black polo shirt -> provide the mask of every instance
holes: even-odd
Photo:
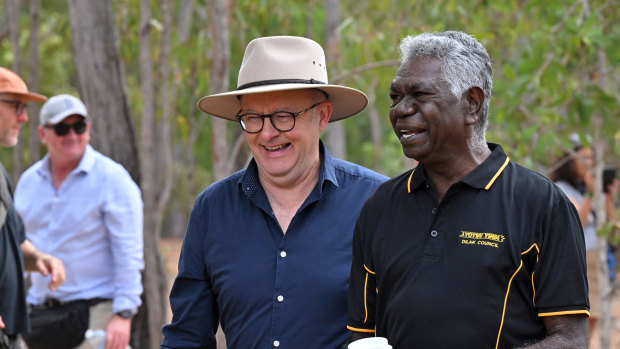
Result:
[[[499,144],[488,144],[493,153],[481,164],[449,189],[439,205],[431,192],[432,183],[426,176],[423,164],[383,184],[367,201],[356,224],[353,246],[353,261],[348,302],[349,330],[375,333],[388,339],[395,349],[454,348],[510,348],[523,346],[546,337],[542,317],[569,314],[583,314],[589,316],[589,308],[583,232],[575,208],[560,190],[545,177],[510,161]]]

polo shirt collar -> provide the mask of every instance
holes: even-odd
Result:
[[[505,153],[501,145],[493,143],[488,143],[488,147],[492,152],[481,164],[459,181],[474,188],[489,190],[490,188],[503,171],[508,164],[510,159]],[[407,182],[408,192],[412,192],[421,186],[427,184],[428,179],[424,170],[424,164],[419,164],[413,171]]]
[[[326,148],[321,140],[319,140],[319,151],[321,164],[317,186],[321,193],[325,182],[327,181],[332,183],[336,186],[338,186],[334,164],[334,160],[329,152]],[[241,187],[243,191],[248,197],[252,197],[261,186],[258,176],[258,168],[255,159],[253,157],[244,173],[237,182]]]

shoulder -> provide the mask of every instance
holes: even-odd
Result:
[[[413,169],[402,173],[381,183],[373,194],[369,198],[366,205],[383,206],[387,202],[392,201],[395,197],[407,194],[407,184],[412,173]],[[377,209],[380,207],[376,207]]]
[[[349,162],[345,160],[333,158],[332,163],[337,176],[343,177],[355,181],[366,183],[371,185],[378,186],[382,183],[389,179],[388,177],[360,165]]]
[[[131,179],[131,177],[129,173],[122,164],[119,163],[105,155],[95,150],[92,155],[94,158],[94,169],[100,173],[108,176],[112,176],[120,178]]]
[[[543,175],[533,170],[527,168],[517,163],[511,161],[507,169],[511,189],[515,194],[529,199],[533,201],[537,200],[541,202],[546,202],[550,204],[554,204],[561,200],[567,199],[563,191],[558,188],[555,183]]]
[[[214,199],[219,201],[224,199],[228,197],[234,193],[234,192],[238,192],[239,183],[244,174],[247,169],[243,169],[229,176],[215,182],[211,184],[206,188],[198,195],[197,202],[206,203],[210,200]]]

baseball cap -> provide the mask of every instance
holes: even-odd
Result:
[[[42,106],[39,117],[40,125],[54,125],[60,122],[69,116],[74,115],[82,115],[87,121],[89,118],[87,109],[80,99],[71,95],[65,94],[61,94],[49,98],[46,103]]]
[[[0,66],[0,94],[4,93],[8,93],[20,96],[23,101],[43,102],[47,100],[46,96],[36,93],[28,91],[28,89],[25,83],[17,74],[10,70]]]

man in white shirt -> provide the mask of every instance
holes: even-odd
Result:
[[[24,220],[27,238],[38,248],[61,259],[66,267],[66,282],[54,291],[48,290],[46,278],[36,275],[32,275],[32,286],[28,293],[27,300],[33,309],[59,306],[67,302],[87,301],[90,307],[89,329],[106,329],[106,348],[125,348],[129,342],[132,317],[141,304],[142,285],[140,272],[143,268],[143,237],[142,226],[143,208],[140,190],[123,167],[95,150],[89,145],[91,124],[86,107],[79,99],[70,95],[59,95],[49,99],[42,107],[38,132],[42,142],[48,148],[48,154],[25,172],[20,179],[16,188],[15,205]],[[78,349],[91,348],[86,340]]]

